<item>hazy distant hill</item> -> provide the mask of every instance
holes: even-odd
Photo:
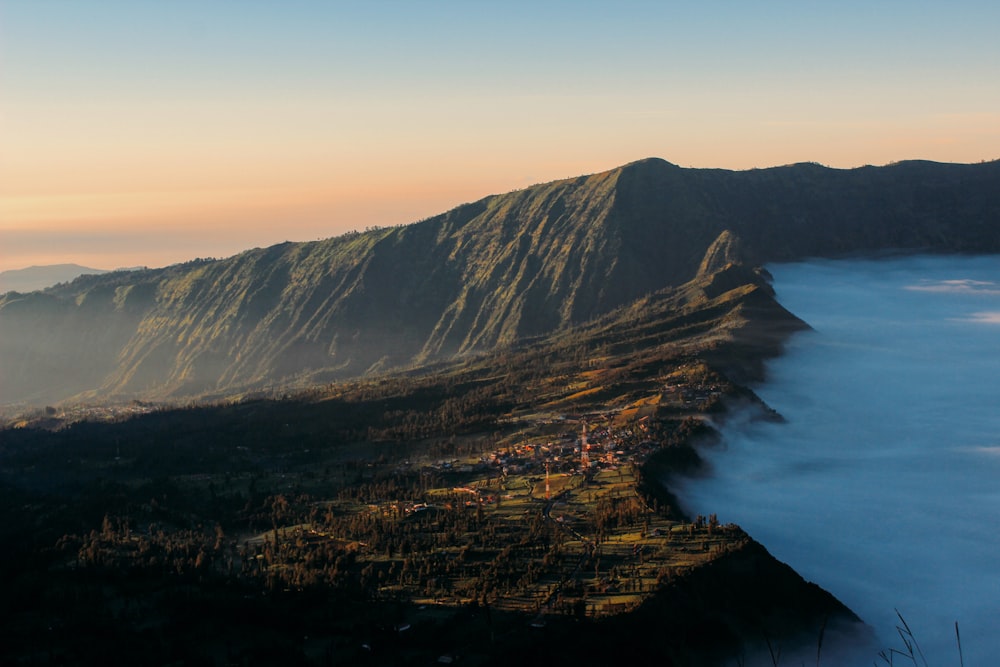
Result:
[[[56,265],[33,266],[22,269],[9,270],[0,272],[0,294],[11,291],[26,292],[44,289],[62,282],[70,281],[82,275],[89,274],[102,274],[108,272],[103,270],[90,268],[75,264],[60,264]]]
[[[179,396],[291,381],[352,376],[490,349],[588,321],[666,286],[676,286],[734,260],[756,265],[771,261],[893,249],[959,252],[1000,252],[1000,162],[971,165],[907,162],[885,167],[836,170],[810,164],[741,172],[687,169],[651,158],[600,174],[554,182],[484,199],[412,225],[306,243],[287,243],[216,261],[198,261],[160,269],[87,277],[45,292],[0,298],[0,401],[52,401],[90,390],[122,395]]]

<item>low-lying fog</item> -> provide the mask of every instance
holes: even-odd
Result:
[[[690,514],[718,513],[720,520],[739,523],[778,558],[837,596],[876,629],[883,648],[904,649],[895,629],[899,609],[932,666],[959,664],[954,622],[959,623],[965,665],[994,665],[1000,654],[1000,256],[967,258],[925,257],[863,261],[826,261],[770,266],[779,301],[816,330],[792,338],[785,355],[770,364],[768,381],[754,390],[788,420],[783,425],[734,417],[722,426],[723,443],[702,452],[712,468],[708,477],[683,481],[678,490]]]

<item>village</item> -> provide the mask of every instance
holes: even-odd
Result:
[[[266,568],[255,571],[274,585],[301,586],[310,579],[295,565],[310,559],[305,552],[330,544],[350,553],[367,576],[360,583],[375,599],[409,598],[426,616],[436,609],[478,603],[500,610],[527,613],[537,625],[549,615],[600,617],[629,611],[662,584],[742,544],[746,537],[738,527],[721,525],[714,515],[679,521],[676,509],[664,507],[640,491],[643,464],[663,447],[663,430],[678,426],[656,417],[656,404],[623,411],[549,417],[513,435],[494,449],[480,455],[430,461],[404,461],[395,468],[396,477],[420,480],[405,493],[394,493],[362,503],[352,499],[322,502],[324,518],[261,534],[246,557]],[[677,396],[677,403],[707,399],[711,391],[696,399]]]

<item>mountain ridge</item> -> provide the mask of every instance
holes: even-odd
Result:
[[[99,275],[108,271],[70,263],[48,265],[35,265],[23,268],[0,271],[0,294],[12,291],[24,292],[41,290],[59,283],[71,281],[82,275],[90,274]]]
[[[37,293],[0,297],[0,347],[1,401],[56,401],[81,393],[126,397],[179,397],[292,382],[298,377],[355,377],[518,344],[519,340],[578,325],[665,287],[674,287],[735,262],[757,267],[768,262],[879,251],[1000,252],[1000,162],[963,166],[918,161],[840,171],[811,163],[740,172],[683,168],[657,158],[647,158],[601,173],[555,181],[472,202],[417,223],[303,243],[285,243],[219,260],[198,260],[161,269],[87,277]]]

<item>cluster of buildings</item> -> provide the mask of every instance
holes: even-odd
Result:
[[[498,469],[504,474],[522,474],[544,471],[582,474],[603,469],[614,469],[621,465],[641,460],[657,447],[657,443],[645,437],[645,425],[643,421],[632,427],[618,429],[604,425],[591,428],[586,420],[581,420],[580,431],[568,432],[559,440],[545,443],[527,443],[497,450],[481,458],[481,464],[494,469]]]

